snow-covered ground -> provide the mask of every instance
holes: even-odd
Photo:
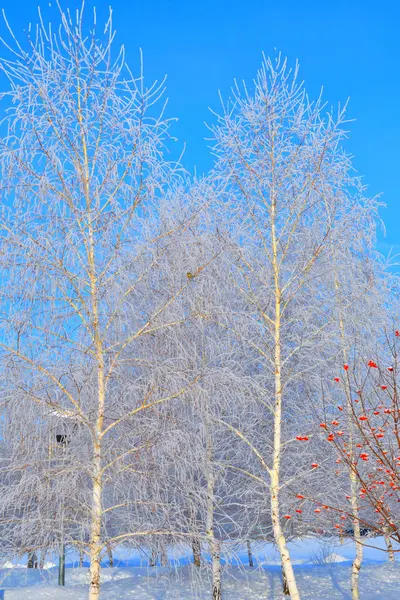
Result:
[[[113,568],[104,568],[102,572],[102,600],[207,600],[211,596],[207,569],[198,570],[190,565],[177,566],[174,570],[166,567],[128,566],[139,563],[138,555],[127,561],[127,555],[126,551],[119,553],[120,566]],[[355,550],[351,543],[341,544],[339,540],[318,540],[307,538],[290,544],[297,577],[303,600],[351,600],[350,587],[350,562]],[[66,588],[57,587],[57,569],[52,567],[42,571],[27,569],[9,564],[0,569],[0,590],[4,590],[4,600],[87,600],[88,568],[68,568],[66,574]],[[264,544],[254,548],[256,567],[252,569],[237,563],[224,566],[224,600],[282,600],[279,560],[273,545]],[[375,548],[365,547],[365,562],[360,577],[361,600],[397,600],[400,596],[400,561],[392,564],[385,561],[385,554]],[[384,548],[383,539],[366,540],[366,543]],[[246,554],[241,552],[239,556],[245,564]]]

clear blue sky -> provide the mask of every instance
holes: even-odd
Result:
[[[380,249],[385,252],[391,245],[400,253],[400,166],[400,3],[396,0],[200,0],[99,0],[95,3],[100,18],[105,15],[109,4],[113,6],[117,41],[125,44],[128,61],[135,72],[138,62],[138,48],[144,49],[145,73],[149,80],[168,74],[169,115],[180,117],[173,130],[181,142],[187,142],[185,164],[191,171],[195,164],[199,173],[203,172],[212,164],[204,137],[208,136],[204,123],[212,118],[207,107],[218,108],[218,89],[227,97],[233,78],[251,80],[260,64],[262,51],[272,55],[277,48],[293,62],[298,58],[307,90],[314,96],[323,85],[325,100],[334,105],[350,97],[349,115],[356,120],[351,126],[351,138],[347,148],[355,156],[354,165],[364,177],[371,194],[382,192],[387,208],[380,211],[387,228],[386,240],[380,235]],[[47,14],[48,1],[32,0],[1,0],[15,31],[21,30],[30,21],[36,21],[36,7],[39,3]],[[70,0],[59,0],[63,6],[75,7],[77,3]]]

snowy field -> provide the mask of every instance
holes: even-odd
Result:
[[[102,572],[102,600],[197,600],[210,598],[210,587],[207,569],[198,570],[189,565],[173,568],[139,566],[139,556],[127,559],[126,551],[116,555],[118,566],[114,568],[104,568]],[[338,539],[320,542],[310,538],[290,544],[297,577],[303,600],[351,600],[350,587],[350,562],[355,550],[350,542],[342,544]],[[23,565],[11,567],[10,563],[0,570],[1,588],[5,600],[87,600],[88,568],[73,568],[71,563],[66,572],[66,588],[57,587],[57,569],[49,564],[47,569],[42,571],[26,569]],[[233,564],[224,567],[224,599],[231,600],[282,600],[279,559],[272,545],[265,545],[254,549],[256,564],[255,568]],[[361,600],[397,600],[400,596],[400,561],[393,564],[386,562],[384,553],[374,548],[365,547],[365,560],[360,578]],[[383,540],[368,540],[369,543],[383,547]],[[240,557],[245,562],[246,555],[241,553]]]

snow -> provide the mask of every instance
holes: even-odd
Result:
[[[329,553],[326,558],[326,563],[330,564],[331,563],[335,563],[346,562],[348,559],[334,552],[333,553]]]
[[[115,553],[120,566],[102,569],[102,600],[210,600],[209,571],[205,568],[197,569],[191,565],[178,564],[175,568],[139,566],[139,554],[128,560],[127,550]],[[353,543],[342,543],[337,539],[324,539],[306,538],[290,543],[296,575],[303,600],[351,600],[350,583],[351,560],[354,553]],[[245,565],[246,554],[243,550],[234,557],[231,553],[226,559],[223,571],[223,582],[224,598],[231,600],[282,600],[281,571],[276,551],[270,543],[252,547],[256,566],[252,569]],[[0,590],[4,590],[4,600],[86,600],[88,593],[88,568],[68,568],[66,574],[66,588],[57,587],[57,567],[51,567],[42,571],[29,569],[22,565],[16,566],[4,561],[0,569]],[[360,593],[362,600],[398,600],[400,587],[400,562],[388,563],[384,554],[379,548],[384,548],[384,539],[365,540],[372,547],[365,547],[365,561],[360,577]]]

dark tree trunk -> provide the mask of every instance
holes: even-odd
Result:
[[[199,567],[201,566],[201,545],[199,540],[196,536],[192,541],[192,545],[193,557],[194,566]]]
[[[283,567],[282,568],[282,572],[283,594],[286,596],[290,596],[290,593],[286,577]]]
[[[38,562],[36,553],[33,551],[28,553],[28,559],[27,568],[38,568]]]
[[[114,563],[112,549],[110,542],[107,541],[106,545],[107,549],[107,552],[109,560],[109,566],[112,567],[114,566]]]
[[[248,557],[249,567],[253,567],[254,565],[253,561],[253,557],[252,553],[251,544],[250,540],[247,540],[247,547]]]

